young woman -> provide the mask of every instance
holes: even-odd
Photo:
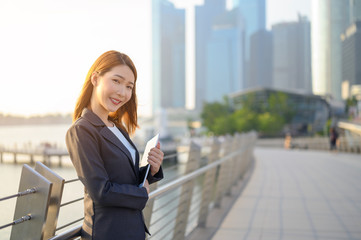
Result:
[[[66,135],[66,144],[73,164],[80,180],[84,186],[84,220],[82,228],[82,239],[108,239],[145,239],[145,232],[149,233],[144,223],[142,211],[148,201],[149,184],[164,178],[161,166],[164,156],[159,144],[151,150],[148,156],[148,161],[151,166],[145,187],[138,187],[145,174],[145,168],[139,168],[139,153],[128,135],[134,133],[137,126],[137,108],[136,89],[137,71],[132,61],[127,55],[114,51],[108,51],[101,55],[94,63],[88,73],[73,114],[73,123]]]

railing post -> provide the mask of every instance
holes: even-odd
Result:
[[[143,211],[144,218],[145,224],[148,228],[150,227],[152,212],[153,212],[154,200],[155,199],[149,199]],[[156,182],[150,185],[149,186],[149,191],[151,192],[155,190],[156,190],[157,186],[158,183]],[[146,235],[146,239],[148,239],[148,235]]]
[[[236,155],[229,160],[229,168],[228,166],[229,171],[227,185],[226,189],[226,193],[227,195],[231,195],[231,191],[232,187],[236,182],[237,174],[239,172],[238,155]],[[236,133],[231,139],[231,149],[230,151],[231,153],[239,151],[241,146],[240,147],[238,136]]]
[[[242,174],[242,157],[244,150],[244,144],[242,141],[241,135],[237,133],[236,132],[234,139],[234,147],[233,145],[234,151],[238,151],[242,150],[241,152],[234,157],[234,164],[232,178],[232,183],[235,184],[236,184],[239,179],[241,178]]]
[[[48,210],[45,224],[44,225],[44,232],[43,239],[47,239],[54,236],[56,231],[57,223],[63,191],[64,187],[65,179],[56,174],[56,173],[40,162],[36,162],[35,170],[52,183],[52,188],[50,194],[50,201],[48,205]]]
[[[184,239],[187,226],[188,219],[192,196],[194,184],[194,179],[182,185],[179,201],[175,226],[172,239]],[[186,164],[186,168],[185,175],[191,172],[199,167],[199,163],[201,156],[201,147],[196,144],[192,141],[190,144],[189,151],[188,160]]]
[[[229,173],[228,168],[229,166],[228,161],[226,161],[222,163],[218,169],[219,169],[218,176],[216,184],[215,203],[215,207],[220,207],[221,205],[221,200],[226,190],[227,174]],[[230,153],[231,145],[231,140],[230,136],[227,136],[222,145],[221,155],[222,158]]]
[[[50,199],[50,192],[53,184],[40,174],[27,165],[25,164],[23,167],[19,187],[19,192],[35,187],[36,193],[24,196],[18,197],[17,199],[15,211],[14,215],[14,219],[19,219],[25,216],[30,216],[30,221],[12,226],[11,235],[10,240],[27,239],[43,239],[44,235],[44,227],[47,214],[48,207]]]
[[[251,148],[254,143],[252,141],[252,135],[249,134],[251,133],[246,133],[242,134],[242,141],[244,144],[243,148],[244,150],[241,155],[242,166],[241,167],[241,176],[243,177],[246,172],[248,168],[250,159],[249,158],[249,148]]]
[[[203,227],[205,227],[208,214],[208,211],[209,205],[212,199],[212,195],[214,187],[215,180],[216,174],[216,168],[212,168],[212,169],[206,172],[203,183],[202,199],[201,206],[199,213],[198,226]],[[211,151],[207,159],[207,164],[213,163],[214,161],[218,160],[219,156],[221,142],[216,138],[214,138],[211,149]]]

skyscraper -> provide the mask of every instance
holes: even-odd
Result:
[[[361,67],[360,69],[361,63],[361,20],[359,20],[349,26],[345,32],[341,37],[342,41],[342,77],[343,81],[347,81],[351,87],[353,85],[361,85]]]
[[[244,52],[244,82],[243,86],[247,88],[255,84],[251,82],[250,70],[255,67],[250,65],[251,37],[253,34],[259,31],[265,30],[266,22],[266,5],[265,0],[233,0],[233,7],[238,9],[243,19],[244,25],[244,47],[245,51]],[[253,64],[261,64],[257,63],[253,62]]]
[[[250,42],[250,49],[249,72],[249,83],[247,87],[251,88],[256,87],[272,87],[273,63],[273,41],[272,32],[265,30],[260,30],[251,35]]]
[[[176,9],[173,4],[166,0],[152,0],[152,66],[153,88],[152,94],[153,98],[153,112],[165,108],[185,107],[185,9]]]
[[[196,68],[196,101],[195,105],[196,109],[202,109],[203,104],[206,100],[206,96],[205,87],[207,83],[206,71],[207,71],[206,61],[207,59],[207,45],[212,34],[212,28],[215,17],[223,13],[224,13],[226,5],[225,4],[225,0],[205,0],[204,5],[196,6],[195,11],[195,44],[196,52],[195,56]]]
[[[243,74],[242,62],[243,60],[243,50],[242,45],[243,39],[242,30],[240,24],[241,20],[237,10],[233,9],[232,11],[226,11],[214,19],[211,35],[206,44],[206,56],[205,60],[206,64],[206,72],[205,70],[206,83],[203,87],[204,93],[204,101],[208,102],[221,101],[226,94],[241,90],[241,81]]]
[[[312,92],[311,69],[311,57],[310,34],[310,23],[306,17],[299,16],[299,21],[297,22],[280,23],[272,26],[273,40],[273,87],[280,89],[297,91],[301,90],[308,93]]]
[[[350,16],[349,21],[351,24],[357,21],[361,20],[361,0],[349,0],[350,8]]]
[[[315,94],[327,95],[330,94],[337,100],[341,100],[342,67],[342,48],[340,36],[354,20],[360,17],[361,13],[360,8],[361,0],[313,0],[312,3],[312,73],[313,83],[313,90]]]

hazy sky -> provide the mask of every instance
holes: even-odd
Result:
[[[14,0],[0,0],[0,113],[29,115],[49,113],[68,113],[72,111],[88,70],[97,57],[103,52],[113,49],[126,53],[132,58],[138,70],[137,93],[139,101],[139,115],[150,114],[151,104],[151,0]],[[304,15],[310,16],[310,0],[267,0],[267,28],[276,22],[297,20],[297,11]]]

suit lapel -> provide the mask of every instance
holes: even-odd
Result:
[[[139,155],[137,149],[133,143],[129,138],[128,134],[123,131],[119,129],[126,138],[135,149],[136,150],[136,154],[135,165],[134,164],[130,153],[126,147],[123,144],[111,131],[104,123],[99,117],[90,110],[86,108],[84,108],[82,112],[82,117],[86,119],[94,125],[94,126],[101,127],[100,133],[102,136],[116,147],[120,149],[127,157],[128,161],[131,165],[134,172],[138,179],[139,175]]]

